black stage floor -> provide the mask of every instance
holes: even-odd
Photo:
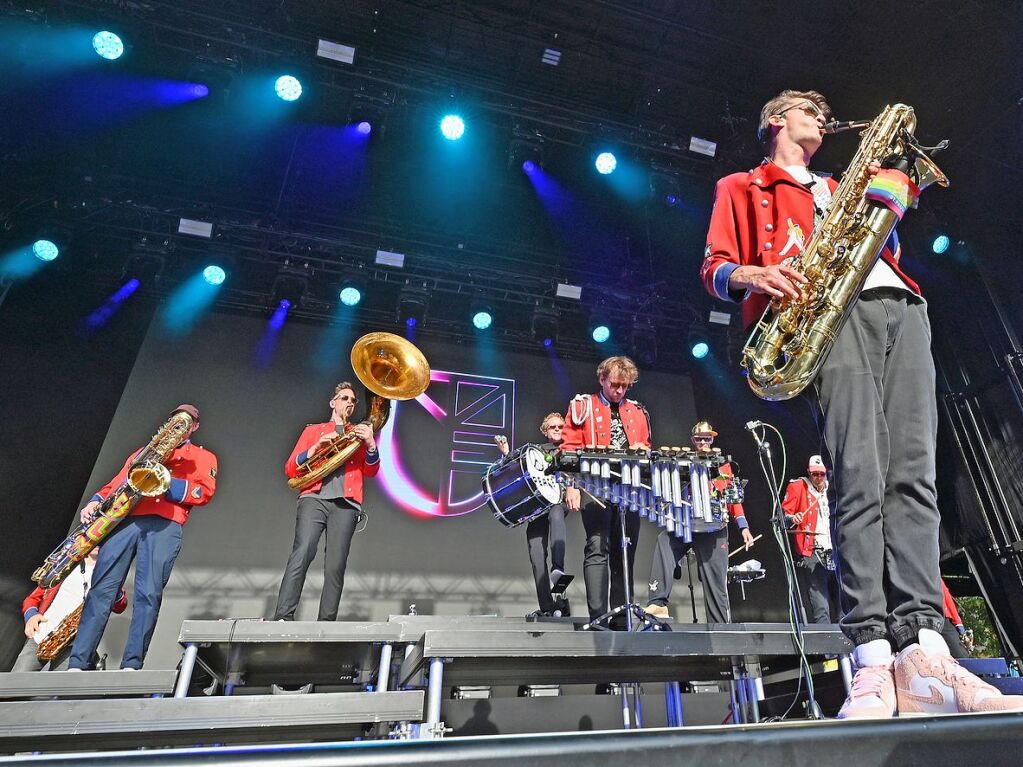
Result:
[[[309,765],[328,767],[355,765],[514,765],[518,767],[556,767],[628,765],[651,767],[686,765],[733,767],[895,767],[971,765],[1015,767],[1023,762],[1023,713],[935,717],[867,722],[812,722],[517,736],[491,736],[430,741],[391,741],[283,746],[159,750],[38,757],[12,757],[7,763],[62,765],[100,764],[112,767],[215,764],[219,767]]]

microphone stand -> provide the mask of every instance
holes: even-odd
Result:
[[[823,714],[815,698],[814,686],[810,668],[804,652],[803,629],[806,624],[806,616],[799,587],[791,545],[787,531],[781,497],[781,490],[775,479],[775,473],[770,444],[766,437],[757,433],[756,429],[764,426],[759,421],[746,425],[757,444],[772,499],[772,513],[771,518],[786,569],[791,576],[787,578],[791,613],[793,617],[793,627],[807,681],[808,711],[810,719],[824,719]]]
[[[698,622],[695,599],[694,585],[693,582],[691,566],[691,556],[694,550],[690,547],[685,556],[688,579],[688,586],[690,597],[693,623],[697,624]]]

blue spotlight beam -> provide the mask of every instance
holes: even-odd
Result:
[[[282,75],[276,79],[274,86],[276,95],[281,99],[288,102],[292,102],[297,100],[301,97],[303,90],[301,82],[295,77],[291,75]]]
[[[213,284],[207,281],[203,273],[198,273],[189,278],[170,295],[160,315],[162,326],[169,335],[181,337],[188,334],[214,302],[219,292],[221,283]]]

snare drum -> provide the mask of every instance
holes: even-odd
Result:
[[[546,513],[552,506],[562,501],[562,489],[554,475],[546,473],[550,464],[544,451],[535,445],[527,444],[509,454],[504,461],[491,465],[483,478],[483,489],[496,519],[508,528],[515,527],[528,522]]]

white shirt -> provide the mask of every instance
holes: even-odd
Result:
[[[814,196],[815,209],[822,214],[830,204],[832,197],[831,189],[822,178],[813,174],[805,166],[794,165],[782,168],[787,172],[797,181],[805,185],[813,184],[811,190]],[[876,288],[887,287],[900,289],[912,292],[905,282],[884,259],[878,258],[868,275],[861,292]]]
[[[818,507],[817,519],[815,533],[815,548],[820,548],[826,550],[832,550],[832,545],[830,530],[830,513],[827,495],[827,484],[825,483],[824,488],[818,492],[811,482],[809,488],[810,495],[817,501]]]

